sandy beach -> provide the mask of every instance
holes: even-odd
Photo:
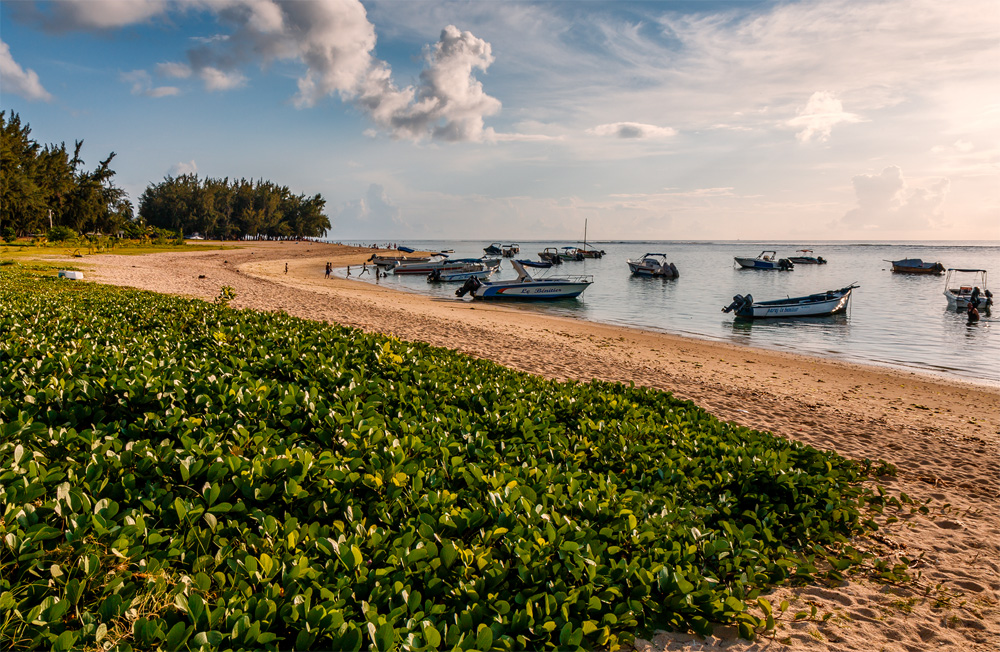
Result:
[[[786,598],[791,604],[773,637],[749,643],[722,629],[709,639],[665,633],[637,645],[639,649],[820,650],[1000,650],[1000,388],[873,366],[860,365],[528,313],[509,306],[435,299],[343,278],[324,279],[325,262],[341,267],[362,263],[372,250],[330,244],[253,242],[224,250],[130,256],[104,255],[72,260],[94,281],[212,300],[224,285],[235,289],[234,307],[284,311],[298,317],[336,323],[457,350],[527,372],[562,380],[609,380],[655,387],[692,401],[722,419],[794,439],[856,459],[882,458],[898,467],[898,476],[884,485],[928,506],[928,515],[901,513],[899,521],[882,529],[873,543],[885,553],[919,560],[911,567],[918,579],[901,587],[854,580],[838,587],[782,588],[769,597],[775,604]],[[793,623],[791,614],[817,606],[817,617]]]

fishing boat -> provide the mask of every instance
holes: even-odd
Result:
[[[534,261],[527,259],[518,259],[517,262],[521,263],[524,267],[539,268],[545,269],[550,268],[555,264],[551,261]]]
[[[585,224],[584,239],[581,247],[578,248],[578,252],[584,258],[593,258],[597,259],[602,258],[606,251],[593,249],[587,245],[587,228],[588,220],[585,219]]]
[[[584,256],[578,248],[574,246],[564,246],[558,254],[563,261],[580,261],[584,260]]]
[[[512,258],[520,252],[520,248],[518,244],[511,244],[507,245],[502,245],[502,257],[508,258]]]
[[[396,246],[397,250],[406,253],[411,253],[415,252],[415,249],[409,247],[403,246]]]
[[[543,261],[552,263],[554,265],[562,264],[562,259],[558,250],[554,247],[546,247],[543,251],[538,253],[539,258]]]
[[[860,286],[853,284],[844,288],[801,297],[791,298],[760,302],[755,301],[751,295],[736,295],[730,305],[721,309],[724,313],[735,312],[737,317],[746,319],[767,318],[791,318],[828,316],[844,312],[848,307],[853,289]]]
[[[787,258],[777,258],[775,251],[766,250],[761,252],[756,258],[740,257],[734,257],[734,260],[743,268],[752,269],[788,271],[794,269],[794,264]]]
[[[503,245],[499,242],[495,242],[484,248],[484,252],[488,255],[502,255],[503,249]]]
[[[488,279],[498,268],[487,266],[483,260],[470,259],[463,267],[446,269],[437,269],[429,273],[427,277],[427,282],[464,282],[471,278],[482,279]]]
[[[800,249],[795,253],[803,255],[790,256],[789,259],[793,264],[825,264],[828,262],[821,256],[818,257],[810,255],[814,251],[807,249]]]
[[[485,258],[479,259],[474,258],[464,259],[438,259],[420,263],[407,263],[399,264],[392,268],[392,274],[397,275],[412,275],[421,274],[426,275],[436,271],[457,271],[472,263],[481,263],[486,267],[494,270],[500,266],[500,258]]]
[[[504,281],[483,281],[474,278],[470,279],[456,291],[456,296],[461,297],[468,293],[475,299],[549,300],[579,297],[593,282],[593,275],[582,275],[533,278],[519,262],[515,260],[511,263],[518,275],[517,279]]]
[[[392,268],[400,264],[409,263],[425,263],[431,261],[431,256],[385,256],[374,254],[366,261],[382,268]]]
[[[660,253],[645,253],[640,260],[626,260],[632,274],[638,276],[654,276],[666,278],[677,278],[679,274],[675,265],[667,261],[666,254]]]
[[[944,266],[939,262],[925,262],[920,259],[914,258],[895,261],[886,260],[885,262],[890,262],[892,266],[892,271],[896,273],[919,274],[942,274],[946,271]]]
[[[990,310],[993,303],[993,296],[987,286],[987,271],[982,269],[966,269],[948,268],[946,277],[944,292],[948,302],[949,309],[963,312],[967,310],[970,302],[978,309]]]

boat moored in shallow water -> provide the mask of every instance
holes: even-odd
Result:
[[[813,251],[808,249],[796,250],[796,254],[802,254],[800,255],[790,256],[789,259],[793,264],[825,264],[828,262],[821,256],[812,256]]]
[[[636,276],[653,276],[667,278],[676,278],[680,275],[675,265],[667,261],[666,254],[660,253],[645,253],[641,259],[637,260],[626,260],[632,274]]]
[[[751,295],[736,295],[730,305],[721,310],[726,313],[735,312],[737,317],[748,319],[763,318],[791,318],[828,316],[844,312],[848,307],[852,292],[859,285],[853,284],[847,287],[806,296],[759,302],[755,301]]]
[[[579,297],[593,282],[593,275],[582,275],[532,278],[520,261],[514,260],[510,263],[518,274],[517,279],[504,281],[482,281],[472,278],[456,291],[456,296],[461,297],[468,293],[475,299],[551,300]]]
[[[734,257],[734,260],[743,268],[751,269],[788,271],[794,269],[794,264],[789,259],[785,258],[780,259],[776,257],[776,251],[766,250],[761,252],[756,258],[740,257]]]
[[[892,271],[896,273],[919,274],[942,274],[946,271],[944,266],[939,262],[925,262],[920,259],[905,259],[894,261],[887,260],[884,262],[890,262],[892,266]]]
[[[993,296],[987,285],[987,271],[983,269],[963,269],[949,268],[947,272],[944,293],[947,299],[949,309],[963,312],[967,310],[970,302],[977,308],[990,312],[993,304]]]

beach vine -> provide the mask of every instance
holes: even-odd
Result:
[[[747,638],[774,628],[774,615],[764,593],[776,585],[830,578],[875,564],[851,543],[876,526],[870,516],[887,498],[864,483],[872,466],[720,420],[662,391],[605,382],[553,382],[448,350],[327,324],[129,289],[71,282],[13,267],[0,282],[0,644],[6,649],[178,649],[514,649],[615,647],[654,627],[708,634],[716,623],[733,624]]]

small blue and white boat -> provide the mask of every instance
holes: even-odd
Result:
[[[627,259],[627,263],[632,274],[638,276],[656,276],[666,278],[675,278],[679,277],[679,273],[676,267],[673,263],[668,262],[666,254],[660,253],[645,253],[640,260]]]
[[[734,257],[734,260],[743,268],[752,269],[775,270],[787,271],[794,268],[794,264],[789,259],[785,258],[777,259],[775,251],[766,250],[761,252],[756,258],[740,257]]]
[[[461,297],[468,293],[475,299],[553,300],[579,297],[593,282],[593,275],[582,275],[532,278],[517,259],[510,262],[518,275],[517,279],[504,281],[483,281],[474,278],[469,280],[456,291],[456,296]]]
[[[843,312],[848,308],[852,290],[860,286],[854,284],[838,290],[832,290],[807,296],[760,302],[756,302],[751,295],[736,295],[730,305],[721,309],[724,313],[735,312],[737,317],[748,319],[765,318],[792,318],[829,316]]]

